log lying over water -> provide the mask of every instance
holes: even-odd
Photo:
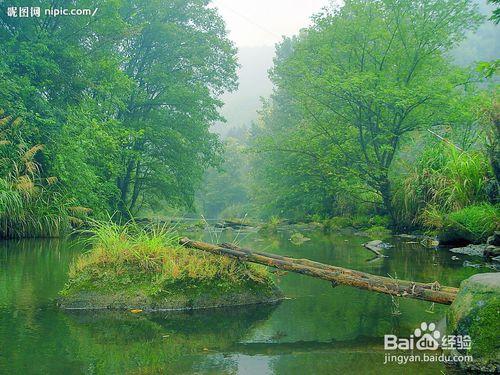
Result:
[[[250,224],[242,222],[243,221],[228,220],[224,220],[224,221],[215,225],[218,228],[226,228],[239,229],[252,227]]]
[[[216,245],[192,240],[188,238],[181,238],[180,244],[189,248],[201,250],[214,254],[228,256],[240,260],[260,264],[329,281],[334,285],[345,285],[391,295],[429,301],[442,304],[451,304],[455,298],[458,292],[457,288],[441,286],[438,282],[430,283],[422,283],[410,281],[393,279],[344,268],[329,265],[305,259],[298,259],[272,254],[244,249],[231,244]]]

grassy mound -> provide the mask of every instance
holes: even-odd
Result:
[[[76,259],[70,268],[68,282],[60,294],[58,304],[64,308],[99,309],[126,309],[139,308],[145,310],[178,309],[190,309],[240,305],[275,301],[281,298],[281,294],[274,284],[265,268],[240,262],[227,258],[184,248],[177,244],[179,236],[165,228],[142,228],[132,224],[122,226],[110,223],[96,225],[90,238],[92,249]]]

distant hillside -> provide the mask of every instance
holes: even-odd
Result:
[[[463,43],[452,52],[452,56],[459,65],[466,66],[479,61],[489,61],[497,59],[500,59],[500,26],[496,25],[492,22],[488,20],[478,29],[476,33],[468,33],[467,38]],[[478,1],[480,12],[487,17],[490,17],[495,7],[487,4],[485,0]]]

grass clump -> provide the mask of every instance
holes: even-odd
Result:
[[[478,236],[482,237],[483,232],[491,230],[480,216],[485,213],[491,219],[495,210],[494,206],[496,193],[492,169],[485,155],[478,151],[461,151],[447,144],[440,143],[427,148],[414,164],[405,177],[397,181],[393,202],[396,223],[402,228],[420,228],[438,230],[455,225],[473,233],[476,241]]]
[[[449,242],[453,243],[462,239],[472,243],[478,243],[485,242],[490,234],[500,229],[500,210],[498,205],[484,203],[482,204],[469,206],[445,215],[436,208],[426,210],[423,216],[424,223],[427,227],[439,231],[442,242]]]
[[[49,237],[57,237],[70,231],[72,227],[81,225],[89,210],[83,207],[75,207],[59,190],[57,177],[52,176],[46,176],[39,162],[44,146],[40,144],[31,145],[21,138],[12,136],[12,134],[22,133],[21,124],[21,118],[6,117],[0,109],[0,238]]]
[[[268,222],[261,226],[260,231],[264,233],[269,233],[273,234],[277,233],[279,225],[280,226],[282,222],[282,221],[279,217],[275,216],[272,216],[269,220]]]
[[[92,247],[90,251],[78,257],[70,267],[68,283],[61,293],[60,303],[63,307],[94,308],[111,308],[174,309],[197,308],[254,303],[277,299],[278,292],[267,271],[264,267],[248,264],[224,257],[184,248],[178,244],[179,236],[174,232],[165,226],[141,227],[133,223],[122,225],[110,223],[95,223],[88,240]]]

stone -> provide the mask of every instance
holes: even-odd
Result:
[[[440,243],[439,241],[433,238],[425,236],[422,239],[420,242],[421,245],[427,248],[436,248]]]
[[[490,245],[488,245],[484,251],[484,256],[487,258],[494,258],[500,256],[500,246]]]
[[[493,235],[489,237],[488,236],[487,243],[488,245],[499,246],[500,246],[500,231],[495,231]]]
[[[500,273],[477,274],[462,282],[456,298],[447,313],[447,334],[452,335],[470,336],[471,344],[469,349],[453,349],[451,355],[469,355],[473,357],[473,362],[462,362],[457,364],[463,369],[470,371],[493,372],[500,372],[500,349],[499,344],[500,340]]]
[[[290,241],[295,245],[300,245],[310,240],[311,239],[307,237],[298,232],[296,232],[291,236]]]
[[[450,249],[451,252],[460,254],[464,254],[474,256],[480,256],[482,257],[487,247],[487,245],[483,244],[481,245],[470,245],[463,247],[454,248]]]

